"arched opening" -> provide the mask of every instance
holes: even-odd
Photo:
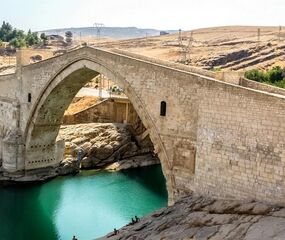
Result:
[[[109,79],[111,79],[118,86],[123,89],[125,94],[133,105],[134,109],[141,120],[145,128],[148,129],[150,137],[156,148],[160,148],[161,144],[160,140],[155,135],[155,127],[140,100],[136,94],[119,73],[115,73],[102,65],[89,60],[79,60],[69,65],[54,77],[51,80],[44,89],[33,110],[25,132],[26,144],[26,161],[25,168],[28,169],[31,164],[38,164],[39,167],[47,162],[51,165],[51,161],[55,163],[62,149],[62,143],[56,143],[56,138],[61,125],[65,110],[66,110],[80,89],[92,79],[93,79],[101,73]],[[52,157],[48,159],[39,159],[39,153],[43,152],[49,152]],[[167,172],[167,162],[161,154],[160,158],[164,172]]]
[[[67,167],[70,162],[75,161],[79,164],[80,169],[92,169],[97,168],[111,170],[118,170],[128,168],[159,164],[159,160],[157,156],[154,152],[154,146],[150,139],[148,130],[143,124],[133,105],[124,93],[124,89],[119,86],[102,74],[99,74],[80,89],[67,110],[65,112],[63,119],[63,124],[60,129],[57,141],[63,140],[65,143],[64,161],[61,163]]]
[[[117,73],[115,73],[102,65],[89,60],[79,60],[69,65],[60,72],[56,74],[44,88],[32,112],[26,132],[25,137],[26,138],[25,165],[26,170],[56,166],[60,163],[66,152],[65,143],[61,140],[57,141],[58,134],[62,125],[63,117],[66,110],[80,89],[93,79],[95,79],[101,74],[110,79],[120,88],[124,90],[124,93],[128,98],[132,106],[128,105],[129,111],[132,107],[141,122],[141,128],[139,134],[143,138],[149,138],[153,144],[153,154],[156,154],[154,149],[159,149],[161,144],[155,134],[155,130],[153,124],[140,100],[124,78]],[[76,154],[71,157],[78,157],[82,160],[89,155],[85,152],[81,153],[75,148]],[[168,168],[165,159],[160,157],[164,155],[159,155],[164,175]],[[129,121],[125,111],[120,125]],[[78,147],[86,151],[78,140]],[[133,142],[136,143],[137,139],[133,139]],[[170,185],[167,183],[168,191]],[[149,181],[140,183],[145,184]]]

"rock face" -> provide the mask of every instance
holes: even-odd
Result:
[[[112,240],[117,239],[124,240],[138,240],[142,239],[147,240],[195,240],[266,240],[273,239],[277,240],[285,239],[285,207],[250,201],[217,200],[198,196],[191,196],[183,199],[172,206],[160,210],[142,219],[134,225],[123,227],[116,236],[112,236],[112,232],[107,236],[99,239],[104,240],[108,239]]]
[[[130,125],[123,124],[101,123],[91,123],[87,124],[66,125],[62,126],[59,135],[59,139],[65,139],[65,159],[61,164],[60,172],[66,173],[78,170],[78,163],[80,162],[81,169],[103,168],[107,166],[107,169],[112,170],[118,170],[133,167],[144,166],[152,164],[159,163],[158,157],[153,156],[153,146],[148,137],[142,141],[137,140]]]
[[[76,159],[70,158],[65,158],[60,164],[59,169],[58,167],[57,171],[59,175],[64,175],[73,174],[79,172],[79,163]]]

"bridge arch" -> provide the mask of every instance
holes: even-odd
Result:
[[[118,85],[123,88],[126,95],[134,106],[134,108],[141,119],[145,127],[149,130],[150,138],[154,145],[161,163],[166,182],[169,198],[169,202],[172,202],[173,196],[173,178],[171,171],[170,163],[162,142],[158,134],[155,124],[146,109],[143,102],[124,76],[112,69],[105,63],[95,58],[80,58],[73,61],[61,68],[47,83],[43,88],[39,96],[36,100],[24,132],[25,152],[25,170],[34,169],[36,164],[38,168],[43,167],[56,165],[62,157],[64,148],[64,144],[56,141],[57,136],[61,125],[64,113],[77,93],[86,83],[99,74],[102,74],[113,81]]]

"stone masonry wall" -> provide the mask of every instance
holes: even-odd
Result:
[[[272,97],[247,90],[241,90],[233,87],[227,90],[226,87],[217,89],[215,86],[208,86],[199,92],[201,99],[199,110],[199,119],[198,123],[196,171],[194,186],[196,192],[205,193],[220,197],[254,198],[265,201],[278,202],[284,202],[285,192],[284,193],[285,183],[285,126],[284,122],[285,116],[284,99]]]
[[[241,86],[254,89],[267,92],[272,93],[283,95],[285,95],[285,90],[281,88],[269,85],[270,84],[265,84],[250,80],[243,77],[241,77],[239,83]]]
[[[134,124],[138,116],[137,115],[132,105],[129,100],[111,99],[106,99],[102,101],[91,106],[76,113],[64,116],[63,120],[63,124],[71,124],[92,123],[96,122],[107,123],[129,123]]]

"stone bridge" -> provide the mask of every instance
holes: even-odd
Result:
[[[190,192],[226,198],[251,198],[274,202],[285,202],[285,101],[283,97],[219,81],[211,77],[210,73],[201,70],[183,67],[177,68],[166,62],[151,62],[147,60],[92,48],[86,47],[33,64],[24,66],[18,64],[15,74],[0,76],[0,157],[5,176],[24,176],[37,169],[43,170],[56,167],[63,158],[64,143],[55,141],[61,124],[64,112],[80,88],[97,75],[101,73],[123,88],[148,131],[161,162],[167,185],[170,203]],[[165,116],[161,116],[161,107],[166,104]]]

